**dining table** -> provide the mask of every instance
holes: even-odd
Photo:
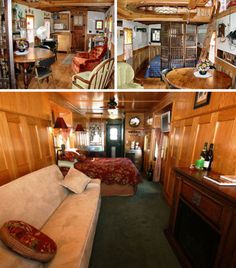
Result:
[[[50,58],[54,56],[55,56],[53,52],[51,50],[37,47],[29,47],[26,51],[20,54],[19,52],[17,53],[16,51],[14,54],[14,62],[22,67],[23,71],[24,83],[25,89],[28,89],[33,73],[32,71],[30,74],[30,68],[34,67],[36,62],[42,60]]]
[[[170,85],[174,88],[179,89],[227,89],[231,87],[232,85],[232,79],[230,76],[223,72],[215,69],[211,69],[205,74],[207,75],[200,75],[196,68],[177,68],[170,71],[166,74],[166,79]]]

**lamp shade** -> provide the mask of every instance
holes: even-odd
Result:
[[[79,131],[78,132],[80,131],[83,132],[84,130],[83,126],[81,124],[77,124],[75,131]]]
[[[68,128],[63,118],[61,117],[57,117],[54,127],[54,128],[63,129],[67,129]]]

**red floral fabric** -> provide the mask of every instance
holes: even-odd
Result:
[[[82,162],[86,160],[86,156],[77,152],[69,151],[65,151],[65,153],[64,154],[60,154],[59,156],[59,160],[63,160],[73,162],[76,160],[80,162]]]
[[[89,53],[77,53],[73,59],[72,64],[72,68],[75,73],[78,73],[87,71],[91,71],[101,62],[107,51],[108,47],[106,42],[103,46],[97,46],[92,49]]]
[[[92,178],[99,178],[103,182],[107,184],[112,184],[116,183],[122,185],[129,184],[134,186],[141,182],[141,177],[137,169],[130,159],[124,158],[88,158],[83,162],[75,163],[74,167],[82,172],[88,176]]]
[[[6,231],[7,231],[8,235],[12,237],[19,242],[25,246],[29,248],[34,250],[35,252],[48,254],[49,253],[53,255],[57,252],[57,247],[54,241],[46,235],[44,234],[34,227],[22,221],[7,221],[2,228]]]

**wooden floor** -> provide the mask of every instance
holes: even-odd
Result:
[[[71,66],[71,64],[63,64],[63,60],[67,57],[68,54],[64,53],[58,53],[57,56],[57,61],[52,65],[54,79],[55,83],[55,88],[53,82],[51,76],[48,83],[45,79],[45,81],[41,81],[40,84],[41,84],[41,88],[40,89],[71,89],[72,87],[71,83],[71,79],[74,73],[73,72]],[[166,89],[165,83],[159,78],[144,78],[146,68],[143,68],[136,76],[139,80],[140,78],[145,89]],[[39,89],[38,84],[36,79],[32,77],[31,83],[30,81],[29,89]],[[22,75],[19,75],[18,80],[18,88],[20,89],[24,89],[23,79]],[[113,88],[113,82],[110,87],[111,88]]]
[[[68,54],[64,53],[58,53],[57,56],[57,60],[52,66],[56,89],[71,89],[72,88],[71,83],[71,78],[74,73],[73,72],[71,66],[71,64],[62,64],[63,60],[65,59]],[[41,89],[55,89],[53,85],[52,79],[50,76],[48,84],[45,78],[45,81],[40,81],[41,85]],[[34,77],[29,85],[29,89],[39,89],[37,81]],[[18,78],[18,88],[20,89],[24,89],[22,74]]]
[[[164,82],[159,78],[144,78],[145,72],[146,72],[146,68],[141,69],[137,74],[136,77],[142,81],[142,85],[143,85],[145,89],[166,89],[166,86]]]

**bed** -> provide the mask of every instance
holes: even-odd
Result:
[[[158,56],[154,57],[149,63],[149,65],[147,69],[145,74],[145,78],[160,78],[161,76],[161,62],[159,54]]]
[[[69,152],[66,153],[66,158],[60,159],[60,163],[61,169],[64,175],[65,175],[69,168],[63,167],[63,161],[68,161],[72,163],[74,167],[82,172],[88,176],[92,178],[97,178],[101,179],[101,194],[104,196],[116,196],[114,195],[123,196],[130,196],[135,194],[138,185],[142,180],[139,172],[131,160],[127,158],[91,158],[85,157],[80,155]],[[76,162],[71,162],[76,160]]]

